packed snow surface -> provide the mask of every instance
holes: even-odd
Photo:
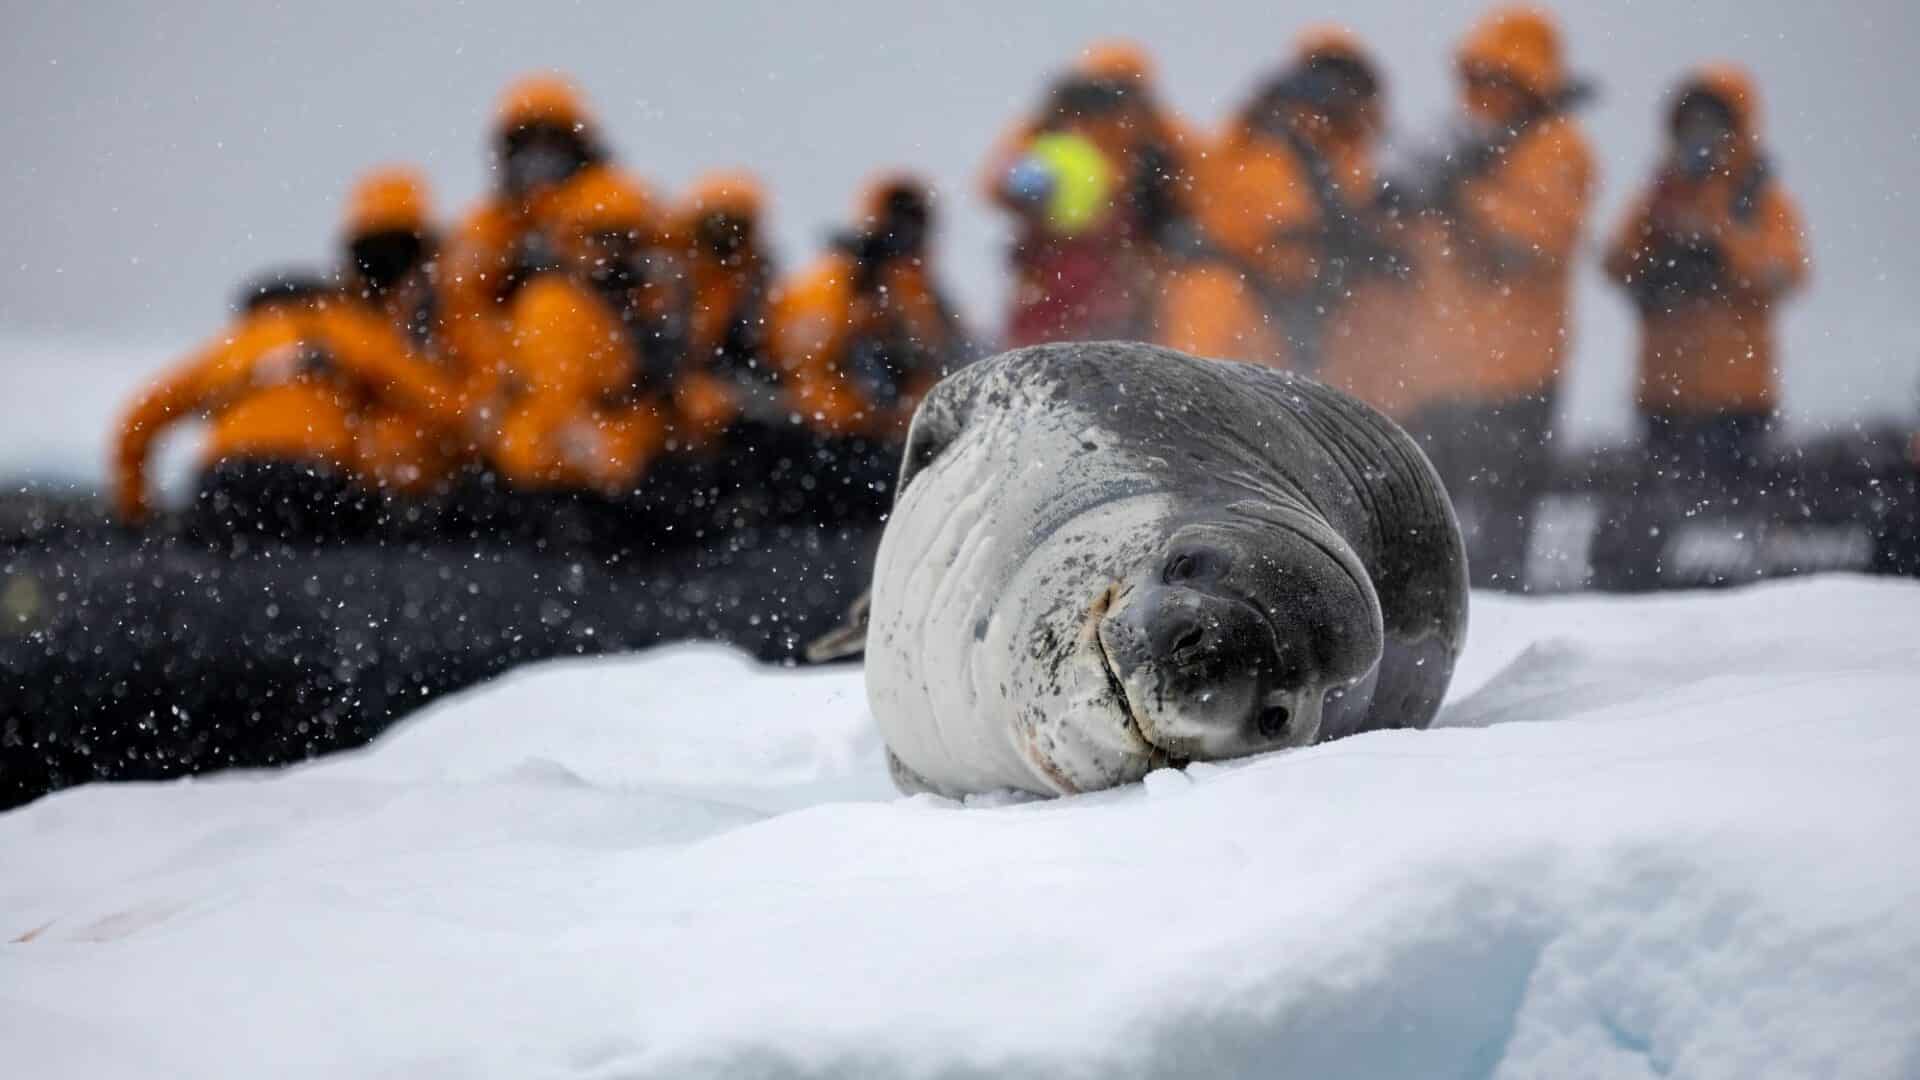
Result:
[[[764,670],[713,646],[531,668],[421,714],[365,752],[286,772],[66,791],[0,818],[0,1040],[9,1076],[814,1076],[1915,1077],[1920,1064],[1920,585],[1828,579],[1657,599],[1476,600],[1472,641],[1440,728],[1375,734],[1237,764],[1153,773],[1139,786],[1055,802],[902,800],[891,793],[857,670]]]

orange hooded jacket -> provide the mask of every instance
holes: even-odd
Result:
[[[773,379],[771,360],[765,351],[772,266],[761,245],[764,196],[756,180],[743,172],[718,172],[696,181],[676,214],[675,237],[684,250],[689,287],[688,363],[675,386],[676,409],[684,434],[692,445],[705,445],[721,434],[743,411],[750,388],[745,382],[747,374]],[[716,251],[707,235],[714,228],[741,228],[734,251]]]
[[[370,479],[359,441],[360,420],[372,405],[404,410],[436,428],[456,429],[461,421],[455,392],[432,367],[419,360],[391,325],[363,305],[325,296],[271,301],[242,316],[226,335],[195,354],[141,395],[123,418],[115,456],[116,506],[123,519],[141,522],[150,511],[145,470],[151,447],[165,429],[182,418],[204,415],[211,423],[203,458],[209,464],[228,459],[286,460],[316,463]]]
[[[1604,257],[1608,274],[1625,287],[1643,286],[1674,247],[1704,241],[1719,255],[1719,277],[1706,289],[1641,303],[1642,335],[1637,403],[1643,411],[1657,413],[1769,412],[1777,406],[1778,382],[1772,306],[1803,282],[1808,268],[1800,215],[1789,195],[1767,175],[1758,132],[1756,91],[1746,73],[1725,64],[1702,69],[1684,83],[1674,105],[1693,94],[1704,94],[1719,102],[1733,119],[1734,137],[1723,165],[1696,179],[1664,166],[1621,223]]]
[[[594,257],[588,245],[596,233],[636,233],[652,220],[651,203],[643,188],[603,165],[577,175],[556,194],[549,212],[562,266],[538,273],[515,291],[505,307],[513,345],[503,369],[500,433],[494,448],[494,461],[507,481],[517,488],[591,490],[614,496],[632,492],[650,462],[664,449],[671,429],[670,407],[659,388],[644,391],[637,386],[639,342],[622,312],[584,277]]]
[[[1408,229],[1412,260],[1418,276],[1418,304],[1410,334],[1406,395],[1409,405],[1450,398],[1489,402],[1547,393],[1557,384],[1568,333],[1573,256],[1582,236],[1594,181],[1593,157],[1575,121],[1562,110],[1533,119],[1487,170],[1464,181],[1451,208]],[[1559,94],[1566,83],[1558,31],[1548,15],[1525,7],[1497,10],[1483,19],[1462,43],[1457,58],[1463,77],[1480,71],[1500,77],[1530,96],[1545,101]],[[1516,121],[1476,99],[1469,81],[1468,114],[1494,127]]]
[[[1315,41],[1311,36],[1302,42],[1303,59],[1318,55],[1344,56],[1373,75],[1377,89],[1363,128],[1348,133],[1346,153],[1353,164],[1355,183],[1342,186],[1352,197],[1349,211],[1380,248],[1369,258],[1393,260],[1401,265],[1383,266],[1370,261],[1349,269],[1342,293],[1334,298],[1320,329],[1320,366],[1314,376],[1353,395],[1396,418],[1405,418],[1409,410],[1409,386],[1405,369],[1410,316],[1415,307],[1415,283],[1404,264],[1410,240],[1400,222],[1379,210],[1377,148],[1384,127],[1385,85],[1379,66],[1353,36],[1335,31]],[[1343,160],[1339,153],[1328,155],[1335,161]]]
[[[870,288],[860,289],[861,279],[871,273],[851,251],[833,250],[775,290],[770,309],[770,347],[790,408],[813,428],[824,433],[889,438],[901,436],[921,396],[940,378],[942,365],[965,346],[924,260],[907,257],[892,258],[879,267]],[[890,403],[872,400],[851,366],[856,350],[867,345],[889,345],[903,342],[921,363],[907,374],[898,399]],[[887,176],[870,186],[860,202],[866,222],[877,221],[887,192],[907,186],[925,196],[926,188],[916,180]]]
[[[1303,155],[1252,113],[1263,106],[1256,99],[1228,122],[1215,144],[1193,163],[1192,221],[1201,239],[1200,249],[1172,263],[1164,276],[1155,329],[1159,342],[1198,355],[1289,367],[1296,364],[1290,332],[1314,332],[1288,323],[1292,313],[1323,322],[1328,299],[1315,294],[1327,267],[1327,216]],[[1288,120],[1323,161],[1346,214],[1369,215],[1377,181],[1372,149],[1382,123],[1377,99],[1364,104],[1350,120],[1336,125],[1319,116]],[[1338,27],[1319,27],[1302,34],[1293,61],[1300,66],[1321,58],[1348,60],[1370,74],[1378,71],[1355,36]]]
[[[502,193],[489,197],[471,211],[453,231],[441,271],[445,313],[444,328],[450,355],[469,385],[468,394],[482,413],[494,410],[498,379],[508,363],[512,347],[504,302],[513,279],[518,254],[529,238],[549,227],[552,203],[566,184],[538,188],[518,197]],[[528,125],[549,124],[571,128],[592,143],[597,122],[575,84],[558,75],[534,74],[514,81],[503,93],[496,107],[495,133],[499,138]],[[645,229],[658,229],[652,208],[659,203],[641,186],[649,206]],[[606,166],[589,164],[588,171]]]
[[[393,167],[372,170],[361,178],[349,195],[342,244],[350,250],[357,238],[389,232],[409,232],[422,239],[426,260],[381,294],[343,298],[343,303],[362,303],[388,320],[409,342],[418,357],[433,364],[455,393],[464,392],[445,348],[434,248],[437,238],[425,179],[413,168]],[[449,430],[442,415],[420,415],[398,400],[371,403],[357,425],[358,456],[364,476],[384,489],[417,496],[441,489],[449,482],[458,463],[479,450],[464,431]]]

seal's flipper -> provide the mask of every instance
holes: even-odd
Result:
[[[845,621],[842,625],[808,643],[803,652],[808,663],[823,663],[857,657],[863,654],[868,626],[871,595],[870,590],[861,594],[848,609]]]
[[[904,795],[932,794],[947,797],[955,797],[941,789],[904,764],[892,751],[888,750],[886,755],[889,774],[897,789]]]

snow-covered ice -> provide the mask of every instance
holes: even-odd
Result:
[[[0,1039],[8,1076],[818,1076],[1915,1077],[1920,1060],[1920,585],[1829,579],[1656,599],[1477,599],[1471,645],[1440,729],[1372,735],[1242,763],[1157,773],[1130,789],[1047,803],[893,797],[856,670],[765,670],[712,646],[528,669],[423,713],[363,753],[277,774],[67,790],[0,820]]]

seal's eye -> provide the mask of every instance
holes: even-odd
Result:
[[[1224,555],[1217,551],[1206,547],[1196,547],[1179,550],[1170,556],[1163,570],[1164,583],[1176,585],[1219,576],[1226,563]]]
[[[1290,721],[1290,711],[1286,705],[1276,704],[1262,708],[1257,718],[1257,729],[1262,738],[1273,739],[1284,734]]]

